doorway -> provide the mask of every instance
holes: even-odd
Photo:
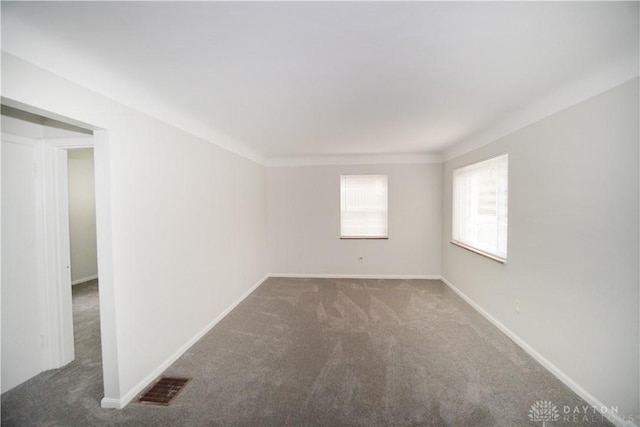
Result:
[[[92,147],[85,148],[73,148],[67,149],[67,161],[69,221],[70,257],[71,263],[70,267],[71,281],[72,287],[98,279],[96,228],[95,195],[94,152]]]
[[[70,262],[70,276],[72,291],[73,328],[75,361],[88,366],[101,367],[101,354],[99,308],[99,285],[97,257],[95,195],[94,152],[93,147],[67,149],[67,172]]]
[[[77,283],[97,279],[95,188],[93,177],[93,138],[90,130],[2,105],[2,374],[2,393],[9,390],[43,371],[62,367],[73,361],[75,356],[74,331],[74,313],[72,302],[70,233],[72,229],[81,230],[80,237],[93,242],[92,250],[86,245],[78,251],[81,255],[76,262],[80,275],[92,268],[93,273],[77,279]],[[68,164],[70,152],[73,157],[84,156],[79,163],[92,174],[90,179],[85,175],[74,185],[83,189],[81,196],[85,220],[70,225],[69,182]],[[98,301],[93,302],[95,314],[91,323],[99,331],[100,319],[97,313]],[[101,359],[100,335],[97,333],[97,345],[98,363]],[[92,224],[92,230],[86,231],[88,224]]]

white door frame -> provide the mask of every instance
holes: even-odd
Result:
[[[49,365],[56,368],[71,362],[75,358],[74,347],[73,317],[70,264],[69,209],[68,200],[67,148],[93,148],[93,137],[64,139],[46,139],[42,141],[42,172],[44,202],[47,214],[44,219],[45,273],[49,283],[47,287],[47,302],[49,322],[48,334],[50,338]]]
[[[62,139],[48,140],[45,144],[48,161],[44,166],[52,180],[51,185],[57,194],[53,196],[57,203],[57,214],[47,213],[57,218],[53,221],[58,225],[53,226],[50,237],[58,242],[52,249],[58,254],[51,262],[57,263],[52,271],[57,272],[56,286],[50,287],[56,290],[49,301],[52,335],[60,347],[51,350],[52,358],[61,364],[73,357],[73,324],[71,319],[64,317],[72,315],[71,300],[70,270],[66,268],[69,264],[70,254],[68,244],[68,190],[64,185],[61,189],[61,182],[67,183],[66,168],[66,152],[61,158],[60,153],[63,149],[94,147],[94,157],[97,254],[99,280],[100,330],[102,354],[103,386],[104,396],[100,403],[103,408],[121,408],[120,395],[120,381],[118,365],[116,318],[116,301],[114,289],[113,256],[111,218],[111,174],[108,130],[94,129],[92,138],[80,139]],[[66,197],[67,202],[62,203],[60,197]],[[59,213],[63,207],[66,213]]]
[[[107,129],[76,120],[60,114],[2,96],[1,100],[2,104],[87,129],[93,130],[94,164],[96,199],[96,232],[97,242],[98,268],[100,279],[100,322],[104,397],[101,402],[101,406],[105,408],[120,408],[120,375],[118,362],[116,312],[116,302],[113,265],[112,224],[110,145],[109,133]],[[57,361],[69,356],[60,356],[58,352]],[[53,311],[60,312],[59,304]],[[62,352],[68,355],[68,349]],[[48,318],[54,317],[52,312]]]

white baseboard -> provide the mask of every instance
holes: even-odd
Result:
[[[606,406],[561,370],[503,324],[495,318],[445,278],[441,276],[441,279],[449,288],[505,334],[532,357],[561,381],[587,402],[590,406],[598,408],[606,408]],[[622,427],[637,427],[636,424],[624,420],[616,414],[606,413],[604,416],[617,426]]]
[[[267,275],[261,279],[249,289],[218,316],[202,329],[171,356],[161,364],[135,386],[126,393],[120,399],[106,398],[101,399],[101,408],[107,408],[122,409],[148,386],[153,381],[172,364],[179,358],[193,345],[207,333],[229,313],[255,290],[259,286],[270,277]]]
[[[319,274],[297,273],[271,273],[267,276],[277,278],[329,278],[338,279],[342,278],[347,279],[405,279],[403,280],[417,279],[438,280],[442,277],[439,275],[376,275],[354,274]]]
[[[121,404],[121,399],[107,398],[106,397],[101,399],[101,407],[105,409],[121,409],[125,406]]]
[[[96,274],[94,275],[87,276],[73,281],[70,283],[73,285],[81,284],[95,279],[98,279],[98,274]]]

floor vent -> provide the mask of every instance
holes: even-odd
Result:
[[[168,406],[173,398],[175,398],[183,389],[186,384],[191,378],[171,377],[161,377],[157,382],[141,394],[138,399],[137,402],[146,404]]]

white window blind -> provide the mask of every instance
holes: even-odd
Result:
[[[388,211],[387,175],[341,175],[341,238],[384,238],[388,237],[387,215]]]
[[[457,169],[453,173],[453,225],[452,236],[453,242],[487,254],[504,261],[507,257],[508,189],[508,156],[507,154]]]

